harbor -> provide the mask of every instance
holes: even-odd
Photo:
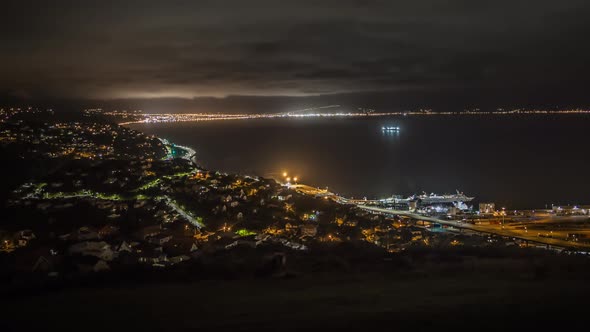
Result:
[[[557,205],[551,209],[529,210],[514,210],[508,211],[504,208],[496,209],[494,203],[481,203],[478,210],[467,204],[475,199],[460,192],[442,195],[432,194],[413,195],[405,198],[397,196],[379,200],[357,199],[349,199],[330,192],[326,189],[316,188],[301,184],[287,184],[287,186],[305,194],[332,200],[341,204],[352,204],[363,210],[376,214],[405,219],[416,226],[435,232],[476,233],[490,236],[489,241],[493,242],[495,237],[499,237],[521,247],[537,247],[547,249],[566,250],[587,255],[590,251],[590,206],[561,207]]]

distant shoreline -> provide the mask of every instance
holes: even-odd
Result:
[[[396,112],[374,113],[309,113],[305,114],[293,113],[269,114],[218,114],[196,113],[142,113],[134,115],[144,118],[133,121],[120,122],[119,125],[143,124],[168,123],[212,121],[229,120],[247,120],[264,119],[287,118],[351,118],[384,117],[429,116],[480,116],[484,115],[489,116],[548,115],[590,115],[590,110],[580,109],[573,109],[571,110],[559,110],[555,111],[545,110],[521,110],[499,111],[471,111],[449,112],[436,112],[428,110],[420,111]]]

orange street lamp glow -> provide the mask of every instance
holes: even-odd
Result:
[[[287,177],[288,173],[287,172],[283,172],[283,177]]]
[[[295,176],[293,179],[294,182],[297,182],[298,180],[297,176],[296,178]]]

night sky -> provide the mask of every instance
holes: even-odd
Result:
[[[543,0],[479,1],[468,0],[372,1],[221,1],[13,1],[3,2],[0,25],[0,97],[6,100],[130,100],[137,104],[210,106],[210,103],[280,105],[292,106],[303,100],[324,103],[356,101],[367,105],[416,107],[444,105],[469,106],[489,105],[508,106],[512,103],[539,105],[589,105],[590,98],[586,88],[590,82],[590,22],[590,3],[586,0]]]

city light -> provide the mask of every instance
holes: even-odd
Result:
[[[111,111],[107,112],[100,110],[86,110],[87,113],[94,114],[101,114],[130,120],[118,124],[125,125],[140,123],[195,122],[206,121],[229,120],[240,120],[274,118],[308,118],[319,117],[323,118],[342,117],[372,117],[395,116],[427,116],[431,115],[435,116],[448,115],[446,116],[461,115],[508,115],[531,114],[590,114],[590,110],[586,109],[557,109],[553,110],[516,108],[511,110],[498,109],[493,111],[486,111],[479,109],[468,109],[460,111],[434,111],[431,109],[421,109],[409,111],[393,112],[359,112],[359,111],[328,113],[315,112],[305,113],[298,113],[299,111],[265,114],[236,114],[202,113],[188,113],[176,114],[168,113],[150,114],[133,111]],[[401,128],[399,126],[389,127],[382,127],[383,132],[399,132]]]

